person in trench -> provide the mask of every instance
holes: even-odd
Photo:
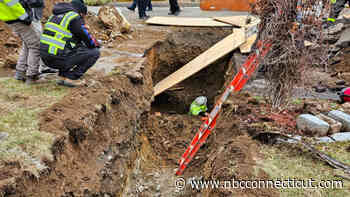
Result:
[[[208,111],[207,104],[207,98],[204,96],[199,96],[191,103],[189,113],[191,115],[196,116],[200,115],[201,116],[206,116],[201,118],[203,119],[201,120],[205,120],[205,117],[209,115],[207,112]]]

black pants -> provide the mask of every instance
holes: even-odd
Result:
[[[337,18],[342,10],[345,8],[345,5],[348,1],[350,4],[350,0],[336,0],[336,3],[334,4],[330,4],[332,5],[331,10],[331,12],[329,18],[337,19]]]
[[[170,8],[170,12],[172,13],[176,13],[174,12],[180,11],[180,10],[177,0],[169,0]]]
[[[100,54],[99,49],[95,48],[96,49],[90,49],[86,47],[80,47],[73,52],[68,55],[64,57],[57,56],[51,55],[46,52],[41,51],[41,57],[44,63],[49,67],[60,70],[59,71],[59,76],[64,77],[65,77],[72,80],[76,80],[83,76],[87,71],[90,68],[94,65],[100,56]]]
[[[133,2],[131,6],[130,7],[130,8],[135,9],[137,5],[137,0],[133,0]],[[147,7],[149,10],[152,10],[152,4],[151,0],[148,0]]]
[[[137,0],[138,11],[139,15],[140,18],[146,16],[146,8],[149,0]]]

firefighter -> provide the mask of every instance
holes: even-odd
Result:
[[[200,96],[196,98],[192,103],[190,107],[190,109],[189,114],[192,115],[196,116],[202,113],[203,114],[207,115],[207,113],[206,113],[208,109],[207,108],[207,98],[204,96]]]
[[[17,0],[0,0],[0,20],[8,24],[12,31],[16,33],[20,37],[23,42],[23,44],[18,61],[16,67],[16,72],[14,78],[21,81],[25,81],[28,85],[33,83],[39,79],[39,62],[40,56],[39,47],[40,47],[39,43],[40,37],[35,31],[31,25],[32,20],[31,15],[31,8],[39,6],[40,2],[34,1],[30,2],[34,4],[30,4],[24,1],[21,3]]]
[[[62,78],[56,83],[59,85],[74,87],[80,84],[74,81],[80,79],[88,69],[94,65],[100,56],[100,52],[99,49],[100,45],[88,32],[83,18],[87,13],[87,8],[82,0],[74,0],[70,3],[66,3],[64,2],[56,4],[53,9],[53,14],[45,25],[40,41],[40,55],[45,64],[50,67],[59,70],[58,76]]]

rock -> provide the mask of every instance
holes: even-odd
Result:
[[[329,124],[330,126],[329,132],[327,132],[331,135],[335,133],[341,132],[340,131],[342,127],[342,123],[331,118],[323,114],[319,114],[315,117],[317,117],[322,120],[323,120]]]
[[[342,23],[338,23],[338,24],[330,26],[330,27],[325,30],[325,34],[326,33],[330,35],[333,35],[339,33],[343,30],[344,26],[344,24]]]
[[[340,37],[338,41],[336,42],[335,46],[339,47],[344,48],[348,46],[349,46],[350,40],[350,29],[346,29],[346,30],[342,32]]]
[[[298,116],[296,121],[297,123],[297,128],[306,132],[308,132],[308,134],[319,136],[326,136],[330,127],[328,123],[320,119],[315,116],[308,114],[303,114]]]
[[[341,111],[337,110],[333,110],[328,113],[328,116],[342,123],[343,125],[341,130],[345,132],[350,132],[350,115],[347,114]]]
[[[324,92],[328,89],[326,87],[320,86],[316,86],[312,87],[315,89],[315,92],[320,93]]]
[[[347,83],[343,80],[339,80],[335,82],[337,84],[335,85],[340,85],[341,86],[346,84]]]
[[[346,73],[341,73],[340,77],[345,81],[349,83],[350,81],[350,72],[344,72]]]
[[[329,137],[323,137],[317,138],[317,141],[322,142],[326,142],[343,141],[350,141],[350,132],[341,132],[343,133],[338,133],[334,134]]]
[[[113,6],[104,6],[102,7],[101,7],[98,13],[98,17],[105,26],[113,30],[113,32],[118,31],[122,33],[129,33],[131,30],[131,25],[122,14],[118,9]]]
[[[6,140],[8,138],[9,134],[5,132],[0,132],[0,142]]]
[[[350,109],[350,103],[348,102],[345,103],[341,105],[344,109]]]
[[[124,74],[130,79],[132,83],[137,84],[142,84],[143,82],[143,76],[140,72],[134,71],[130,71]]]

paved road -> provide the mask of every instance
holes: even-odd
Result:
[[[201,17],[199,18],[206,17],[225,16],[242,15],[246,15],[247,13],[248,12],[243,12],[223,11],[203,11],[198,7],[184,7],[183,6],[181,14],[177,17]],[[147,12],[148,15],[153,16],[168,16],[169,8],[167,7],[154,7],[152,12]],[[127,18],[127,19],[132,21],[138,18],[138,14],[137,10],[133,12],[129,10],[125,7],[118,7]],[[89,7],[89,11],[91,11],[97,14],[100,7]],[[171,16],[174,17],[176,16]]]

